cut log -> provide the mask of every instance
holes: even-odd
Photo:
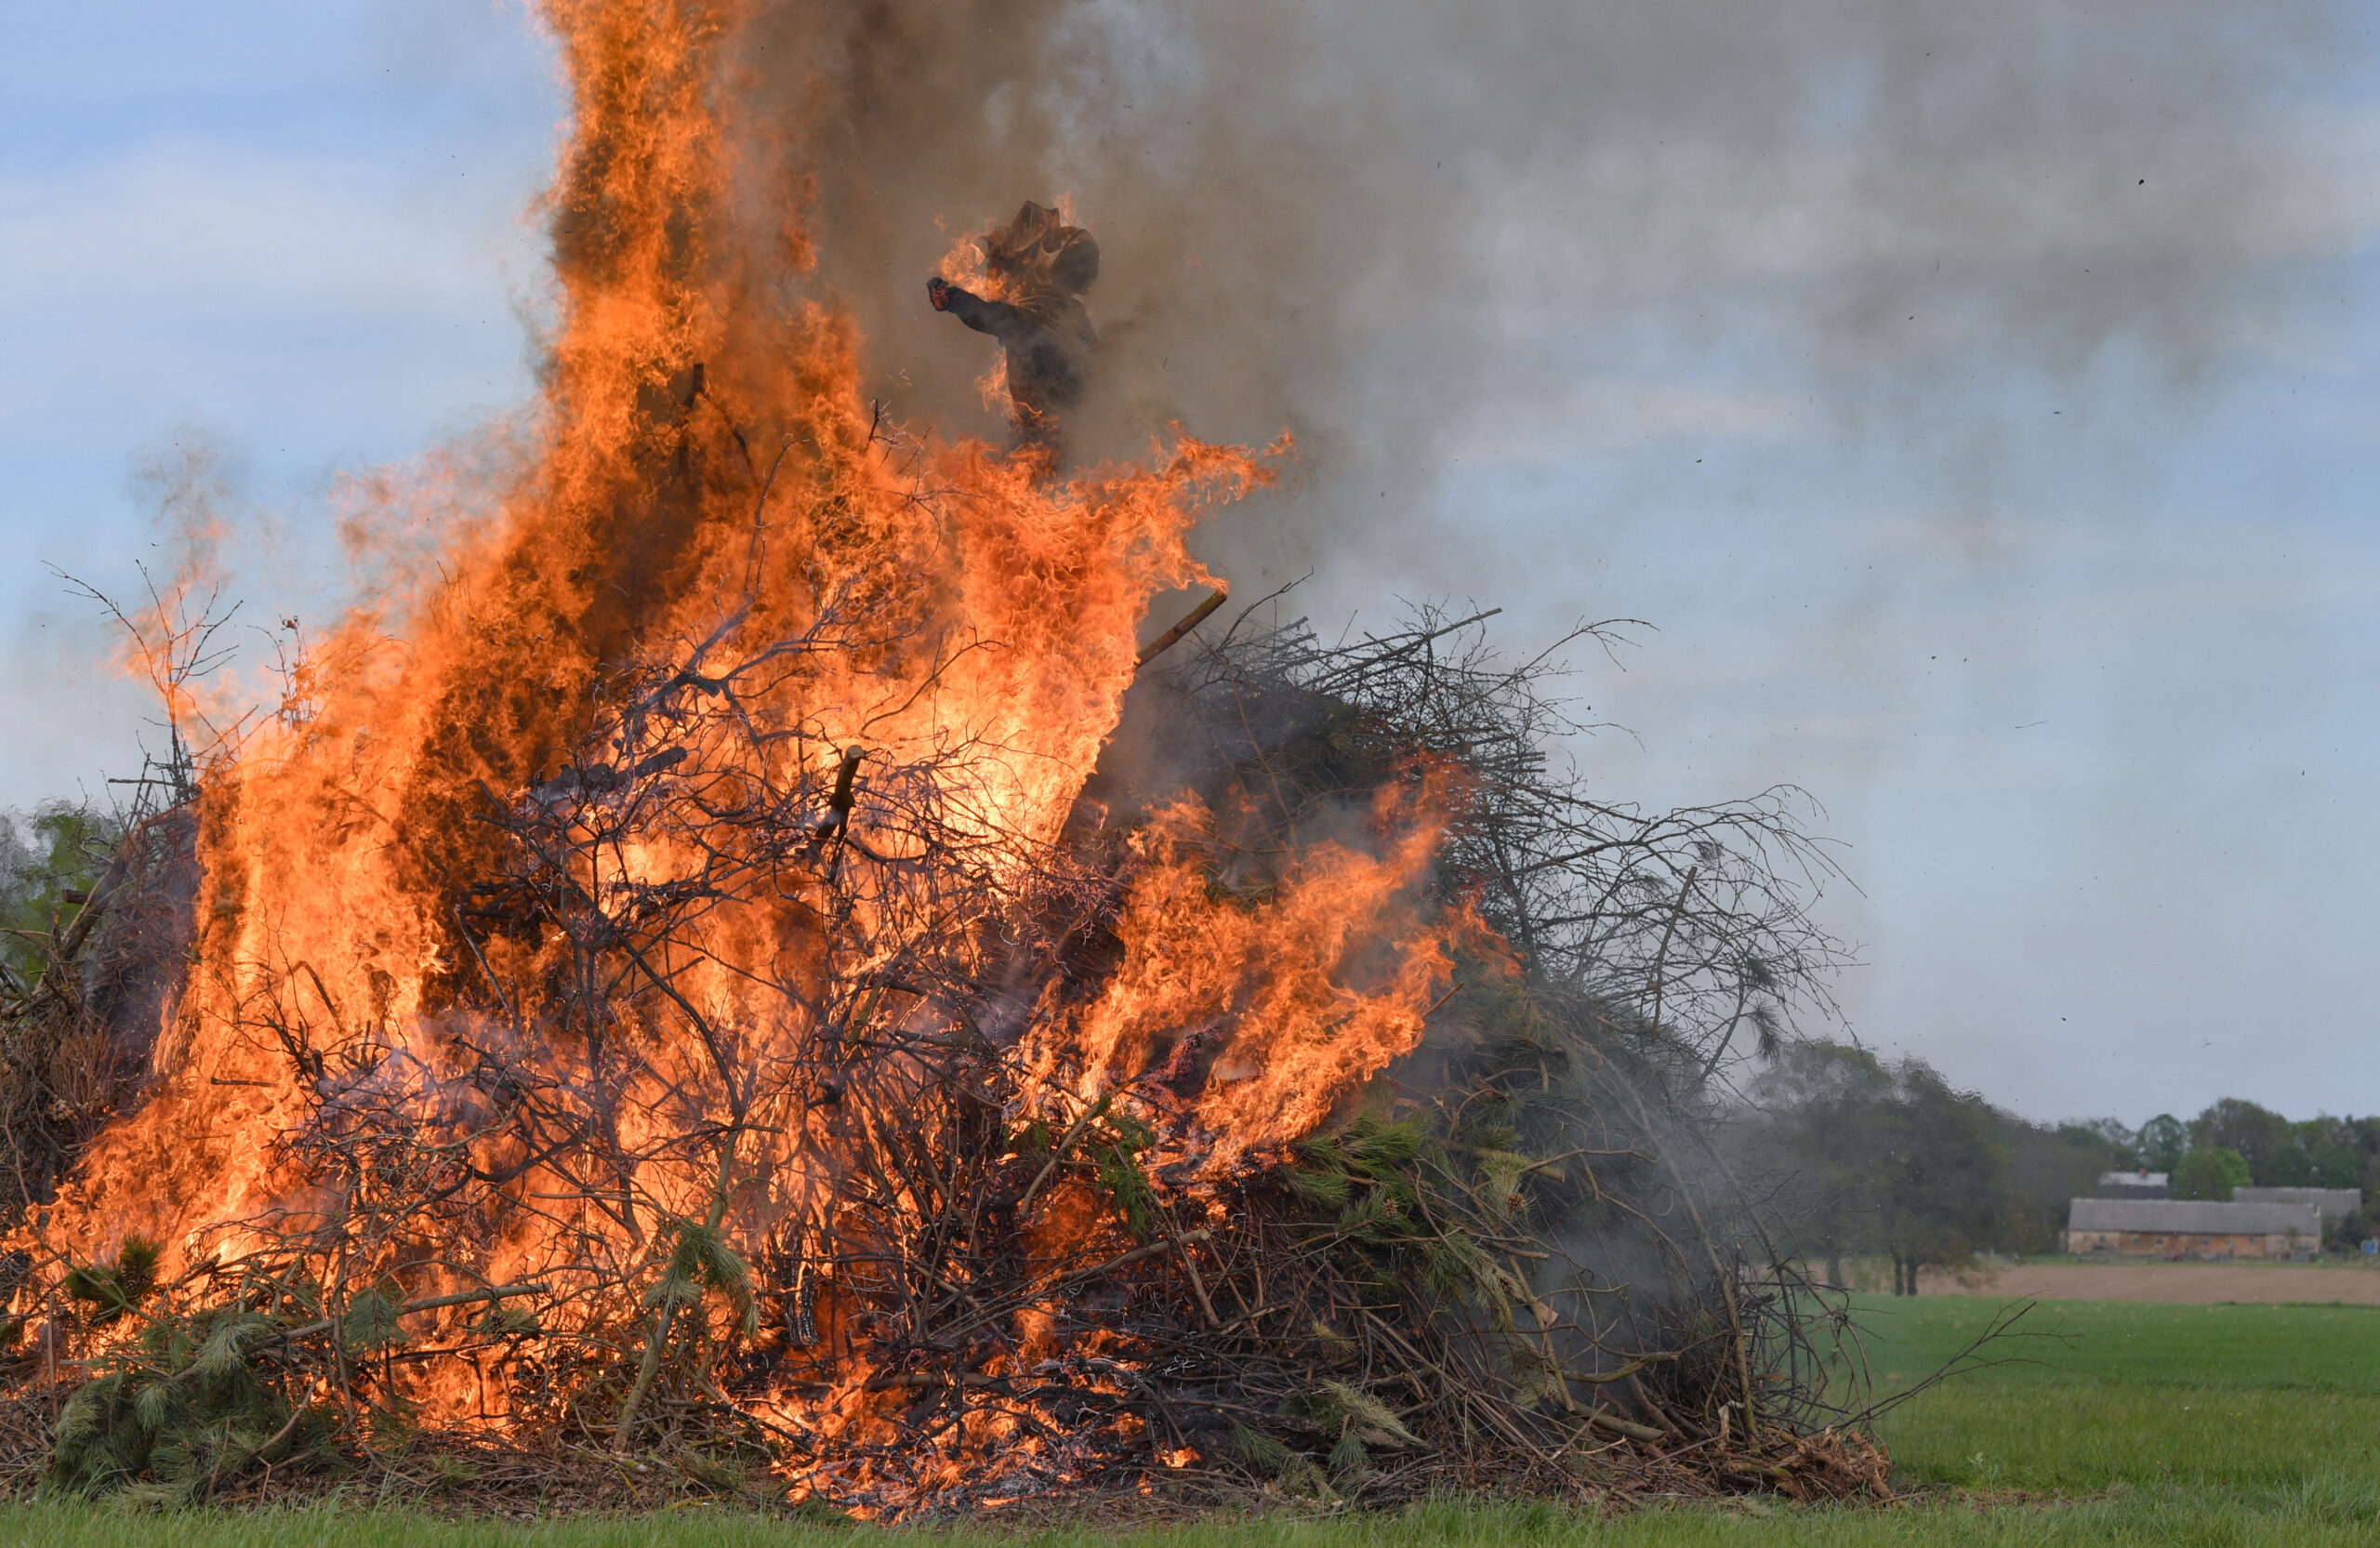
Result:
[[[1227,588],[1217,588],[1206,600],[1164,633],[1138,653],[1136,666],[1144,666],[1177,643],[1209,616],[1228,599]]]

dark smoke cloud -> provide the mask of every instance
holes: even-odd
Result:
[[[2275,108],[2325,56],[2329,13],[2307,0],[2243,7],[2209,0],[1685,0],[1665,4],[1049,0],[937,5],[777,0],[749,33],[745,62],[813,182],[819,276],[866,330],[874,388],[901,414],[997,437],[974,387],[988,346],[925,308],[920,285],[957,232],[1005,218],[1022,199],[1067,195],[1105,250],[1093,306],[1107,342],[1091,453],[1129,455],[1171,420],[1204,437],[1263,441],[1287,427],[1302,441],[1302,489],[1224,522],[1206,540],[1219,562],[1289,575],[1421,498],[1433,460],[1460,439],[1545,452],[1686,424],[1756,430],[1797,392],[1833,428],[1969,413],[1977,377],[2074,375],[2119,351],[2178,383],[2256,320],[2250,289],[2261,265],[2341,248],[2352,239],[2334,198],[2339,150]],[[1640,364],[1684,352],[1720,370],[1754,356],[1791,361],[1759,393],[1631,395]]]

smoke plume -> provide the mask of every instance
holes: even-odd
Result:
[[[851,308],[868,340],[873,388],[897,413],[998,435],[974,389],[987,346],[926,309],[920,284],[958,233],[1005,218],[1022,199],[1066,198],[1105,253],[1092,303],[1106,341],[1089,454],[1131,455],[1171,420],[1203,436],[1262,442],[1287,427],[1302,446],[1303,484],[1204,535],[1210,560],[1278,576],[1353,547],[1411,512],[1437,460],[1460,444],[1548,456],[1695,425],[1747,434],[1797,414],[1839,429],[1950,422],[1975,411],[1978,379],[2071,377],[2119,352],[2180,382],[2263,314],[2250,291],[2263,265],[2345,246],[2334,144],[2272,107],[2331,38],[2322,7],[2122,0],[2082,9],[2046,0],[1492,5],[1004,0],[949,5],[777,0],[748,33],[744,76],[796,150],[821,235],[814,283]],[[1647,385],[1644,363],[1695,360],[1715,388]]]

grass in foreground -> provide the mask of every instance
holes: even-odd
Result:
[[[2369,1545],[2380,1535],[2380,1484],[2333,1477],[2282,1491],[2155,1490],[2060,1506],[1945,1504],[1884,1511],[1712,1507],[1644,1512],[1608,1522],[1547,1508],[1443,1503],[1392,1515],[1197,1524],[1122,1532],[1100,1528],[1007,1533],[981,1528],[945,1532],[800,1526],[694,1512],[628,1519],[549,1521],[521,1526],[353,1511],[135,1515],[101,1508],[26,1507],[0,1514],[0,1543],[51,1548],[1090,1548],[1111,1543],[1147,1548],[1493,1548],[1575,1543],[1622,1548],[1722,1548],[1734,1544],[1814,1548],[2059,1548],[2093,1544],[2165,1548]]]
[[[2089,1492],[2121,1485],[2151,1489],[2172,1485],[2288,1491],[2330,1476],[2380,1478],[2380,1307],[2041,1303],[2019,1322],[2001,1365],[1928,1391],[1888,1416],[1881,1427],[1899,1471],[1923,1484],[1975,1489]],[[2003,1303],[1949,1297],[1865,1301],[1861,1308],[1872,1366],[1882,1389],[1905,1383],[1937,1367],[1980,1330]]]
[[[1086,1548],[1115,1541],[1147,1548],[1456,1548],[1567,1543],[1659,1548],[1779,1544],[1811,1548],[2061,1548],[2067,1544],[2360,1546],[2380,1542],[2380,1308],[2044,1303],[2018,1325],[2037,1334],[2010,1346],[2014,1359],[1924,1394],[1887,1417],[1884,1431],[1909,1480],[1945,1491],[1933,1503],[1890,1511],[1792,1508],[1778,1502],[1644,1512],[1608,1522],[1542,1507],[1448,1502],[1386,1515],[1204,1523],[1149,1529],[886,1531],[695,1512],[515,1525],[353,1510],[136,1515],[98,1505],[0,1508],[0,1548]],[[1977,1334],[1999,1303],[1962,1297],[1865,1302],[1873,1369],[1887,1386],[1915,1380]]]

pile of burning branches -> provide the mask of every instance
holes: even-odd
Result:
[[[1141,665],[1133,645],[1153,597],[1208,581],[1186,539],[1203,511],[1272,482],[1282,456],[1175,439],[1146,464],[1068,468],[1047,443],[1013,453],[910,432],[866,396],[857,329],[814,274],[804,134],[747,88],[809,20],[697,0],[542,3],[575,105],[550,196],[555,313],[535,411],[510,431],[356,483],[341,528],[368,567],[359,602],[289,660],[276,714],[195,685],[217,626],[170,589],[129,618],[176,729],[173,775],[132,823],[117,867],[46,932],[38,980],[0,985],[0,1083],[18,1165],[0,1226],[0,1463],[17,1482],[175,1499],[257,1496],[363,1470],[378,1488],[533,1488],[545,1500],[740,1490],[882,1516],[1110,1493],[1388,1501],[1421,1490],[1880,1492],[1882,1455],[1830,1422],[1834,1316],[1774,1252],[1704,1134],[1726,1070],[1820,1012],[1834,947],[1803,910],[1831,872],[1792,793],[1664,815],[1608,804],[1550,761],[1569,736],[1538,663],[1499,664],[1471,618],[1328,646],[1301,626],[1232,628]]]
[[[172,1499],[254,1495],[363,1467],[427,1488],[571,1475],[602,1498],[753,1490],[884,1517],[1092,1491],[1387,1501],[1449,1487],[1606,1496],[1771,1488],[1800,1498],[1884,1494],[1883,1454],[1840,1423],[1839,1315],[1766,1246],[1750,1205],[1706,1142],[1713,1078],[1818,1008],[1834,947],[1803,910],[1829,867],[1795,824],[1794,794],[1653,817],[1594,800],[1548,762],[1562,722],[1539,663],[1501,665],[1473,620],[1426,615],[1400,635],[1325,647],[1302,627],[1236,630],[1142,678],[1072,819],[1043,840],[1004,828],[964,739],[893,754],[785,710],[805,672],[899,654],[852,596],[828,595],[801,632],[753,644],[745,616],[606,679],[577,738],[536,782],[478,791],[483,872],[447,893],[437,990],[414,1015],[337,994],[308,960],[246,960],[212,993],[245,1055],[208,1079],[291,1092],[253,1211],[205,1222],[172,1252],[134,1235],[94,1262],[42,1246],[60,1167],[24,1178],[0,1345],[14,1476]],[[188,835],[213,816],[203,788],[135,826],[109,906],[189,908]],[[104,998],[71,977],[105,933],[57,939],[58,978],[8,988],[12,1069],[38,1039],[109,1036]],[[1296,1042],[1255,1040],[1271,996],[1311,999]],[[1382,1018],[1382,986],[1426,981],[1427,1017]],[[138,1105],[142,1076],[118,1060],[101,1105]],[[1291,964],[1249,943],[1321,931]],[[1193,919],[1198,934],[1152,937],[1135,917]]]

